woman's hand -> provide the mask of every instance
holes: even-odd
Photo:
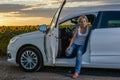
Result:
[[[65,51],[68,51],[69,50],[71,46],[68,46]]]

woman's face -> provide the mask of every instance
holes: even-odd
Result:
[[[80,26],[82,27],[86,27],[87,23],[86,19],[84,18],[83,17],[80,21]]]

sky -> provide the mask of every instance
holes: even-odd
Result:
[[[38,25],[45,24],[49,25],[53,16],[55,13],[55,12],[60,5],[60,4],[62,0],[0,0],[0,26],[4,25],[7,26],[14,26],[18,25],[16,26],[27,25]],[[120,1],[120,0],[68,0],[66,5],[64,9],[67,11],[64,14],[69,12],[70,9],[75,9],[76,7],[76,9],[80,7],[93,6],[108,4],[114,3],[119,5]]]

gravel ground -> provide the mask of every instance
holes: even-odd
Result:
[[[41,71],[35,72],[25,72],[22,70],[21,69],[18,65],[11,64],[7,62],[6,57],[2,57],[2,59],[0,56],[0,80],[75,80],[71,78],[72,73],[73,69],[74,68],[58,67],[44,67]],[[120,80],[120,70],[106,69],[96,69],[86,68],[82,68],[81,74],[80,75],[78,79],[76,80]]]

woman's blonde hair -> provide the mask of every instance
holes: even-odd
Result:
[[[79,24],[82,18],[83,20],[83,18],[86,19],[87,23],[88,21],[88,20],[87,16],[83,16],[85,15],[81,16],[80,16],[77,21],[78,21]]]

